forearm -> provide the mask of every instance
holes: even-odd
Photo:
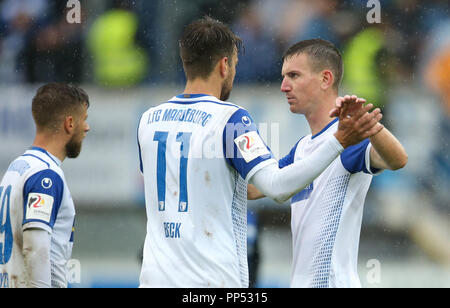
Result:
[[[26,271],[28,275],[29,282],[28,286],[31,288],[51,288],[51,275],[50,252],[50,237],[47,231],[34,229],[24,231],[23,238],[23,251]]]
[[[289,199],[302,190],[311,183],[342,153],[343,148],[334,136],[306,158],[298,161],[280,170],[276,164],[270,165],[260,170],[250,179],[249,183],[254,185],[258,189],[260,193],[269,197],[280,203],[284,202]]]
[[[379,169],[384,169],[397,170],[403,168],[406,164],[408,160],[408,156],[404,148],[401,144],[395,137],[388,129],[384,128],[379,133],[369,139],[372,145],[372,149],[370,154],[371,162],[371,167]]]
[[[257,200],[265,197],[265,195],[260,192],[254,185],[250,184],[248,184],[247,189],[247,199],[250,200]]]

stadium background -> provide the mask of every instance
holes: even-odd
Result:
[[[208,14],[227,23],[244,39],[245,52],[241,55],[234,89],[229,100],[248,109],[276,156],[283,157],[301,136],[310,133],[304,117],[291,115],[280,89],[280,58],[286,47],[297,40],[319,37],[332,41],[344,52],[345,73],[342,94],[357,94],[380,106],[385,114],[384,124],[402,141],[410,157],[406,168],[395,173],[388,171],[374,178],[365,206],[360,246],[359,268],[362,285],[366,287],[450,287],[450,161],[449,157],[450,123],[450,22],[449,3],[445,0],[424,1],[410,0],[381,1],[381,22],[370,24],[367,18],[377,1],[297,0],[224,0],[81,1],[82,16],[80,24],[68,24],[66,1],[46,0],[0,0],[0,173],[4,173],[10,162],[33,142],[34,126],[30,112],[31,99],[38,86],[49,81],[70,82],[82,85],[90,95],[89,123],[91,128],[79,159],[65,161],[63,167],[77,207],[77,218],[73,258],[79,260],[81,267],[81,283],[72,286],[93,287],[134,287],[138,285],[141,249],[145,235],[145,214],[142,179],[138,171],[136,127],[141,112],[183,91],[184,76],[178,54],[177,41],[185,23]],[[265,199],[249,203],[249,254],[252,261],[251,273],[256,287],[289,287],[291,246],[289,205],[281,206]]]

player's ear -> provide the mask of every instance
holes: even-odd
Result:
[[[321,76],[322,80],[321,81],[321,89],[325,91],[326,90],[332,87],[334,83],[334,77],[333,73],[329,70],[323,70]]]
[[[226,78],[229,72],[229,61],[228,57],[222,57],[219,62],[219,66],[220,74],[222,78]]]
[[[73,116],[66,116],[64,119],[64,124],[63,122],[65,132],[69,135],[72,135],[73,132],[75,127],[75,120]]]

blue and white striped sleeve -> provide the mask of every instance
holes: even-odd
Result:
[[[24,209],[23,220],[22,224],[24,230],[31,228],[38,228],[43,229],[51,233],[55,223],[62,201],[64,190],[64,184],[60,175],[51,169],[45,169],[29,177],[25,183],[23,191]]]
[[[265,166],[276,162],[272,153],[261,137],[258,131],[255,123],[247,111],[241,108],[232,115],[225,126],[223,134],[223,146],[225,158],[229,165],[235,169],[245,180],[248,180],[252,175]]]
[[[356,145],[348,147],[344,151],[341,155],[341,161],[345,169],[349,172],[353,174],[360,172],[365,172],[363,173],[374,175],[380,172],[380,169],[372,168],[370,165],[370,151],[371,145],[369,139],[367,139]]]

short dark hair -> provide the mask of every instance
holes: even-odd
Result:
[[[72,85],[61,83],[49,83],[39,88],[32,102],[32,114],[38,129],[45,129],[56,130],[59,124],[65,116],[77,111],[79,107],[84,106],[89,107],[90,104],[88,94],[82,89]]]
[[[207,16],[193,22],[186,27],[182,36],[179,42],[180,50],[180,54],[187,79],[192,80],[198,78],[207,79],[212,72],[217,62],[224,57],[229,57],[231,59],[235,51],[239,52],[242,45],[242,41],[237,35],[233,33],[229,27],[219,21]]]
[[[295,44],[288,49],[283,56],[283,62],[290,57],[301,54],[305,54],[309,57],[312,69],[316,72],[325,69],[330,69],[333,73],[335,80],[333,86],[337,91],[342,81],[344,70],[342,55],[336,46],[330,42],[322,39],[310,39],[301,41]]]

